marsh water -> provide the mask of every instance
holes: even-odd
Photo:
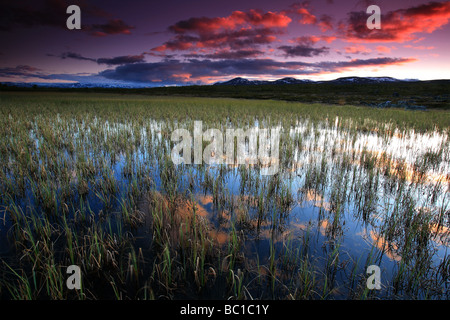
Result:
[[[229,165],[183,164],[176,166],[171,163],[170,152],[174,145],[169,134],[176,128],[192,129],[192,122],[167,122],[149,119],[136,124],[132,122],[117,122],[96,118],[80,121],[62,119],[58,116],[48,120],[37,119],[29,124],[26,141],[29,159],[35,163],[37,176],[45,173],[44,188],[33,183],[33,179],[20,179],[15,164],[19,162],[20,152],[2,156],[2,201],[1,258],[13,265],[16,252],[12,244],[11,231],[17,221],[9,218],[12,203],[26,214],[49,215],[62,212],[73,219],[83,206],[96,219],[108,212],[139,211],[143,218],[129,230],[135,238],[134,246],[147,260],[152,261],[155,232],[150,230],[153,220],[150,193],[164,199],[183,198],[177,208],[203,221],[209,238],[226,255],[233,237],[239,236],[239,259],[234,266],[234,273],[246,273],[245,291],[239,298],[295,298],[296,274],[305,268],[324,291],[312,290],[309,298],[342,299],[367,297],[386,298],[449,298],[450,200],[450,142],[446,133],[436,131],[423,133],[386,128],[366,131],[350,130],[351,124],[338,118],[330,122],[312,122],[301,120],[291,127],[277,126],[281,131],[279,169],[275,175],[264,175],[262,166],[241,164]],[[366,286],[368,265],[378,265],[381,270],[381,290],[368,290]],[[208,297],[227,298],[212,285]],[[246,126],[271,128],[263,121],[256,120]],[[55,133],[65,143],[55,143],[51,138]],[[40,127],[43,123],[50,124],[51,134]],[[270,290],[268,274],[277,282]],[[59,179],[58,173],[63,167],[66,179]],[[225,122],[219,130],[224,130],[232,124]],[[192,298],[195,293],[175,296]],[[14,144],[16,138],[11,134],[9,143]],[[56,144],[47,148],[50,140]]]

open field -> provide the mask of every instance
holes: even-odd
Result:
[[[0,92],[0,295],[2,299],[173,299],[181,298],[252,299],[449,299],[450,273],[450,142],[449,138],[450,112],[445,110],[411,111],[351,106],[352,100],[334,104],[247,99],[153,96],[105,93],[47,92]],[[262,175],[263,164],[245,165],[174,165],[170,157],[174,144],[170,136],[177,127],[193,132],[194,121],[202,121],[203,129],[216,128],[224,132],[228,128],[280,128],[279,171],[273,175]],[[70,291],[66,286],[68,265],[80,266],[82,274],[82,289]],[[369,290],[366,285],[368,265],[378,265],[381,270],[381,290]]]
[[[141,88],[132,89],[124,88],[76,88],[66,89],[44,88],[25,88],[5,86],[0,84],[0,90],[37,91],[42,91],[81,92],[92,93],[99,92],[108,93],[139,94],[155,96],[167,96],[172,97],[176,96],[199,97],[221,97],[245,99],[265,99],[327,104],[364,106],[375,105],[389,101],[395,104],[402,102],[423,106],[429,109],[450,109],[450,80],[431,80],[433,81],[369,83],[309,83],[276,85],[272,84],[262,85],[211,85]]]
[[[434,80],[417,82],[344,84],[328,83],[311,83],[280,85],[255,85],[233,86],[229,85],[211,86],[199,86],[177,87],[144,89],[145,94],[173,96],[177,95],[215,97],[229,97],[251,99],[273,99],[277,100],[344,105],[348,104],[365,106],[389,101],[396,103],[403,101],[425,106],[429,109],[450,109],[450,80]]]

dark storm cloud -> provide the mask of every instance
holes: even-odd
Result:
[[[26,65],[19,65],[15,67],[6,67],[0,68],[0,76],[6,77],[13,76],[38,77],[44,76],[41,69],[33,67]]]
[[[0,77],[4,77],[13,79],[16,78],[20,78],[22,81],[32,79],[52,80],[67,81],[76,81],[81,82],[85,80],[96,76],[94,75],[84,73],[74,74],[51,74],[47,73],[41,69],[27,65],[19,65],[15,67],[8,67],[0,68]]]
[[[72,59],[85,61],[89,61],[96,62],[96,59],[85,57],[80,54],[72,52],[66,52],[59,55],[47,54],[47,56],[58,57],[62,59]]]
[[[329,48],[327,47],[316,48],[308,46],[302,45],[291,46],[285,45],[286,46],[282,46],[278,47],[278,49],[283,51],[284,52],[286,57],[311,57],[326,54],[329,52]]]
[[[133,63],[144,62],[144,54],[138,55],[132,55],[120,56],[109,58],[99,58],[97,59],[93,58],[85,57],[80,54],[72,52],[65,52],[59,55],[47,54],[49,56],[58,57],[62,59],[68,59],[68,58],[77,60],[86,61],[90,61],[95,62],[99,64],[114,65],[131,64]]]
[[[131,30],[136,27],[129,25],[120,19],[109,19],[107,23],[101,24],[94,24],[86,27],[85,29],[89,31],[91,35],[97,36],[101,36],[121,34],[127,34],[127,35],[131,34]]]
[[[110,58],[100,58],[95,61],[99,64],[115,65],[130,64],[135,63],[144,62],[144,55],[142,54],[140,55],[131,55],[121,56]]]
[[[102,36],[120,34],[130,34],[134,27],[126,23],[121,19],[111,17],[111,14],[83,0],[68,1],[64,0],[47,0],[43,1],[33,1],[25,5],[19,1],[2,1],[0,4],[0,31],[9,31],[19,27],[24,27],[28,28],[42,26],[48,26],[66,29],[66,20],[68,16],[66,10],[69,5],[79,5],[83,13],[93,18],[100,19],[108,18],[107,22],[87,25],[82,25],[82,30],[94,36]]]
[[[226,50],[222,50],[207,54],[197,54],[193,53],[184,55],[184,57],[189,58],[195,58],[218,59],[239,59],[252,58],[263,55],[264,53],[265,52],[259,50],[253,49],[243,49],[241,50],[232,51]]]
[[[373,59],[356,59],[348,61],[328,62],[315,62],[311,63],[295,61],[282,62],[269,59],[245,59],[235,60],[231,59],[217,60],[207,60],[191,59],[186,61],[174,60],[165,60],[160,62],[148,63],[139,63],[123,65],[116,68],[100,72],[99,75],[109,79],[136,82],[151,82],[160,81],[166,83],[192,83],[200,79],[211,77],[218,77],[239,75],[266,76],[295,75],[308,75],[335,72],[339,72],[351,68],[371,66],[377,66],[396,65],[415,61],[414,59],[406,58],[375,58]]]
[[[152,63],[141,63],[129,65],[123,65],[111,70],[106,70],[98,74],[109,79],[129,81],[142,82],[160,81],[177,83],[181,75],[189,75],[189,78],[193,79],[201,77],[230,75],[239,74],[267,74],[269,71],[273,74],[281,74],[283,69],[287,72],[288,68],[293,68],[292,72],[298,73],[298,68],[301,64],[296,63],[294,64],[278,62],[267,59],[218,60],[218,61],[207,60],[190,59],[189,61],[168,60]]]
[[[66,7],[63,1],[48,0],[37,4],[25,6],[18,1],[2,1],[0,4],[0,31],[8,31],[19,26],[25,27],[42,26],[47,26],[66,27],[66,12],[67,4]]]

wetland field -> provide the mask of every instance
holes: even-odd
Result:
[[[444,110],[418,111],[268,100],[195,97],[148,96],[127,94],[66,92],[6,92],[0,92],[0,295],[1,300],[76,299],[88,300],[103,299],[268,299],[282,300],[315,299],[338,300],[385,299],[450,299],[450,111]],[[201,121],[204,129],[279,129],[278,171],[271,175],[264,174],[265,163],[174,164],[171,153],[176,143],[171,137],[176,128],[193,133],[195,121]],[[81,271],[81,288],[72,290],[67,287],[67,267],[77,265]],[[368,287],[368,267],[374,265],[380,269],[380,288]],[[203,140],[201,144],[204,149],[210,142]],[[243,140],[242,151],[249,141]]]

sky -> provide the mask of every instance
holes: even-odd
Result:
[[[386,76],[402,79],[450,79],[450,1],[388,0],[317,0],[296,2],[292,0],[216,0],[172,0],[158,1],[132,0],[126,1],[50,0],[0,1],[0,82],[84,83],[143,86],[195,85],[210,84],[238,77],[262,80],[274,80],[286,77],[316,80],[328,80],[349,76],[379,77]],[[66,22],[71,15],[65,12],[70,4],[80,7],[81,29],[68,29]],[[366,11],[371,4],[380,7],[380,29],[368,29],[367,21],[371,14]]]

